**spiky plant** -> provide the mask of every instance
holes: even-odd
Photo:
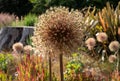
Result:
[[[87,14],[85,22],[86,26],[85,36],[86,36],[85,40],[86,40],[90,38],[91,38],[91,37],[96,39],[96,44],[93,49],[94,50],[90,50],[86,51],[93,55],[94,53],[94,57],[98,56],[99,57],[101,61],[105,61],[106,59],[110,62],[113,62],[114,63],[116,68],[114,69],[120,70],[119,66],[120,60],[120,2],[119,2],[117,7],[115,9],[108,3],[105,5],[107,6],[102,9],[102,10],[95,14],[95,12],[94,14],[95,8],[92,13]],[[116,60],[115,61],[111,61],[111,57],[111,55],[115,56],[117,58],[115,59],[112,58],[112,60]],[[86,46],[88,47],[87,49],[90,47]]]
[[[38,24],[37,24],[35,29],[33,39],[32,37],[33,43],[33,45],[37,48],[45,52],[50,51],[48,52],[52,52],[52,54],[56,55],[60,55],[60,58],[61,60],[59,60],[62,61],[62,56],[62,54],[66,54],[67,55],[77,50],[77,48],[82,44],[81,40],[82,41],[83,34],[82,33],[82,23],[83,19],[82,15],[79,11],[75,10],[73,10],[69,11],[69,9],[64,7],[53,7],[55,8],[50,8],[50,9],[46,11],[46,13],[41,15],[39,18]],[[63,62],[61,62],[60,62],[60,66],[63,67],[61,63]],[[63,70],[62,68],[60,69]],[[61,78],[63,78],[62,76]],[[61,81],[63,81],[62,79]]]
[[[92,13],[88,13],[90,14],[86,17],[85,24],[87,25],[86,28],[85,35],[87,40],[89,37],[93,37],[96,38],[97,42],[94,51],[95,49],[96,54],[98,54],[102,55],[102,51],[105,50],[106,50],[108,57],[111,53],[112,54],[114,53],[110,51],[109,47],[108,47],[111,42],[114,41],[119,41],[120,43],[120,2],[116,8],[115,10],[112,6],[111,8],[111,5],[108,3],[107,2],[106,7],[105,6],[102,10],[95,14],[95,12],[94,14],[95,8]],[[102,33],[106,34],[106,36],[104,35],[99,35]],[[103,40],[104,36],[106,38],[105,41]],[[99,38],[100,40],[97,39]]]

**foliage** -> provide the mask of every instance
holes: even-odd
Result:
[[[11,15],[7,13],[0,13],[0,27],[8,26],[12,24],[11,23],[15,20],[15,16],[13,15]]]
[[[34,26],[34,25],[37,21],[37,16],[34,14],[29,14],[25,16],[21,19],[22,20],[16,19],[16,21],[12,23],[12,26]]]
[[[109,45],[111,45],[109,44],[113,42],[111,41],[116,41],[120,42],[119,35],[119,28],[120,22],[118,21],[120,21],[119,17],[120,11],[120,2],[119,4],[116,8],[115,11],[113,7],[110,7],[110,5],[111,4],[107,3],[107,6],[102,9],[99,13],[95,14],[94,13],[95,10],[93,10],[93,12],[88,15],[90,16],[86,16],[86,20],[85,21],[86,27],[85,36],[86,36],[85,40],[86,40],[90,37],[95,38],[96,42],[96,44],[93,50],[94,50],[94,54],[98,55],[102,55],[108,57],[110,55],[115,53],[116,52],[112,52]],[[107,35],[106,38],[106,40],[102,39],[103,40],[105,41],[100,41],[98,38],[102,37],[100,36],[105,37],[105,35],[100,35],[100,33],[103,33]],[[93,54],[93,51],[92,52]]]
[[[94,5],[97,9],[101,9],[105,6],[106,2],[111,2],[109,3],[113,4],[114,7],[116,7],[119,1],[120,0],[114,0],[116,1],[110,0],[103,0],[105,1],[101,0],[83,0],[85,1],[81,0],[30,0],[31,3],[33,3],[33,8],[31,12],[38,14],[40,14],[44,12],[51,7],[58,6],[65,6],[70,8],[71,10],[71,8],[78,9],[82,9],[86,7],[90,7],[88,6],[94,7]]]
[[[7,72],[8,66],[7,66],[11,61],[13,58],[11,54],[0,54],[0,70],[5,71],[3,72]]]
[[[13,14],[14,14],[20,17],[21,16],[23,16],[27,14],[32,8],[32,2],[31,4],[29,0],[0,0],[0,12],[8,13]]]
[[[5,72],[0,71],[0,81],[12,81],[12,77],[7,75],[8,74],[3,73]]]
[[[23,20],[23,24],[26,26],[34,26],[34,25],[37,21],[37,16],[34,14],[29,14],[25,16]]]
[[[81,80],[79,78],[81,73],[82,73],[84,65],[83,64],[80,60],[81,59],[77,57],[79,57],[78,54],[77,55],[76,53],[72,55],[72,60],[71,58],[70,62],[68,62],[66,66],[66,70],[64,74],[65,78],[65,81],[70,81]]]
[[[108,2],[105,7],[100,11],[96,14],[94,14],[94,10],[95,11],[94,9],[90,14],[89,10],[87,15],[86,13],[86,18],[85,22],[86,28],[85,33],[86,39],[85,37],[86,42],[85,43],[88,48],[88,50],[86,47],[86,51],[93,56],[98,59],[98,58],[101,59],[101,63],[106,61],[107,60],[112,64],[108,64],[108,63],[106,64],[111,66],[111,67],[106,69],[106,70],[103,71],[108,72],[109,72],[109,75],[111,75],[109,70],[116,70],[118,74],[120,69],[119,63],[120,65],[120,59],[119,61],[120,57],[120,27],[119,29],[120,23],[120,17],[119,19],[120,15],[120,2],[118,5],[115,10],[113,7],[112,8]],[[89,40],[91,38],[95,39],[96,45],[94,42],[95,46],[93,46],[93,41]],[[105,66],[104,69],[108,66],[103,65]],[[112,79],[111,77],[110,79]]]
[[[38,14],[40,14],[44,12],[51,7],[58,6],[65,6],[71,8],[80,8],[85,6],[84,3],[85,5],[86,1],[83,2],[82,0],[29,0],[33,3],[33,7],[32,12]],[[74,5],[73,6],[73,4],[74,4]]]
[[[27,54],[29,55],[24,55],[21,60],[22,61],[18,62],[17,67],[17,73],[16,80],[19,81],[48,81],[49,79],[48,69],[47,68],[45,64],[44,65],[44,60],[40,55],[39,57],[37,56],[31,55]],[[57,81],[55,76],[53,76],[53,81]]]

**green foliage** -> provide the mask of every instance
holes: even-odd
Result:
[[[30,0],[33,4],[32,14],[33,13],[40,14],[44,12],[51,7],[58,6],[65,6],[70,8],[71,10],[71,8],[80,9],[84,7],[85,7],[85,5],[87,1],[77,0]]]
[[[8,74],[6,74],[2,72],[0,72],[0,81],[12,81],[12,77],[7,75]]]
[[[37,21],[37,16],[34,14],[30,14],[26,15],[23,19],[19,20],[17,20],[11,24],[13,25],[11,26],[34,26],[34,25]]]
[[[0,70],[4,70],[2,71],[7,72],[7,68],[9,68],[7,66],[11,61],[13,58],[11,54],[0,54]]]
[[[26,42],[27,44],[32,46],[32,40],[30,35],[26,40]]]
[[[4,12],[14,14],[20,17],[21,16],[25,15],[32,9],[32,5],[29,0],[0,0],[0,12]]]
[[[37,16],[34,14],[29,14],[25,16],[23,22],[25,26],[34,26],[34,25],[37,21]]]
[[[79,57],[78,54],[77,55],[76,53],[72,55],[72,59],[71,59],[69,63],[68,61],[68,64],[66,66],[66,70],[64,74],[65,78],[65,81],[73,81],[80,80],[81,81],[81,80],[77,78],[80,77],[81,72],[82,74],[83,68],[84,67],[82,62],[81,62]]]
[[[85,1],[81,0],[30,0],[31,3],[33,3],[33,8],[31,12],[33,13],[40,14],[46,11],[48,8],[56,6],[65,6],[70,8],[71,10],[71,8],[78,9],[82,9],[86,7],[90,7],[88,6],[94,7],[94,5],[97,9],[101,9],[107,4],[105,3],[110,2],[110,4],[113,4],[114,8],[116,7],[119,1],[120,0],[114,0],[116,1],[110,0],[103,0],[105,1],[101,0],[83,0]]]

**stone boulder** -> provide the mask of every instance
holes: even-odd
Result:
[[[24,27],[4,27],[0,29],[0,51],[3,49],[10,49],[14,43],[19,42],[23,43],[25,46],[27,44],[26,40],[31,36],[33,35],[34,27],[26,27],[22,26]]]

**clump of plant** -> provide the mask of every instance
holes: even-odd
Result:
[[[120,11],[118,10],[120,10],[120,6],[118,5],[115,10],[111,7],[110,6],[109,2],[108,4],[107,2],[107,7],[103,8],[102,11],[101,11],[98,13],[94,15],[94,13],[88,14],[90,15],[86,17],[86,21],[85,22],[87,26],[86,27],[86,39],[85,37],[86,41],[85,44],[87,45],[88,49],[92,51],[92,54],[101,55],[108,57],[110,55],[115,53],[119,51],[119,27],[120,23],[119,20],[120,22],[119,15]]]
[[[12,24],[11,23],[15,20],[15,16],[13,15],[11,15],[7,13],[0,13],[0,27],[8,26]]]
[[[65,81],[80,81],[81,80],[80,77],[82,73],[84,66],[82,62],[81,63],[80,58],[77,57],[79,57],[78,54],[74,53],[76,54],[73,54],[71,60],[70,58],[70,62],[67,63],[65,73],[64,71]]]
[[[16,67],[17,71],[15,74],[16,78],[17,81],[48,81],[49,79],[49,77],[47,76],[49,76],[47,67],[45,65],[42,57],[40,56],[36,56],[28,54],[26,55],[24,55],[21,60],[21,61],[17,63],[17,69]],[[54,75],[53,80],[53,81],[57,81],[57,79]]]
[[[0,81],[12,81],[12,77],[7,75],[7,74],[0,70]]]
[[[119,67],[120,59],[119,61],[120,55],[119,56],[120,50],[119,52],[120,48],[120,2],[118,5],[115,10],[113,7],[112,8],[108,2],[106,7],[105,7],[100,11],[96,14],[93,12],[96,10],[92,10],[94,11],[88,15],[89,14],[87,14],[85,22],[86,26],[85,37],[86,35],[85,41],[86,39],[85,43],[87,47],[86,51],[88,48],[89,53],[96,57],[97,56],[102,59],[100,60],[103,61],[107,60],[111,63],[113,63],[115,67],[114,69],[118,71],[119,73]]]
[[[12,26],[34,26],[37,21],[37,15],[33,14],[29,14],[20,19],[16,17],[16,21],[12,23]]]
[[[7,72],[8,67],[9,69],[8,64],[13,60],[13,56],[10,54],[0,54],[0,70],[4,71],[2,72]]]

